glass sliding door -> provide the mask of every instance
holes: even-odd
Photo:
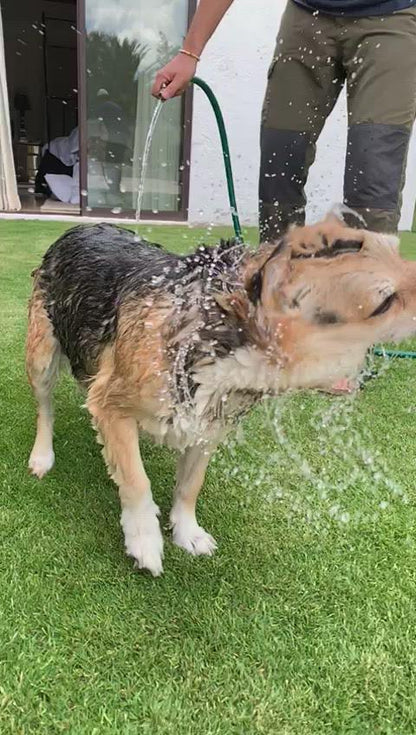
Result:
[[[87,213],[105,209],[107,213],[126,215],[135,211],[143,150],[149,125],[156,102],[149,94],[155,71],[174,55],[180,47],[187,28],[190,0],[89,0],[85,0],[85,52],[86,70],[85,93],[86,121],[86,167]],[[181,218],[185,206],[183,186],[184,150],[184,99],[174,99],[164,106],[153,138],[151,159],[147,175],[143,209],[148,216]]]

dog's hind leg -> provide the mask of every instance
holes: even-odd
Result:
[[[216,543],[212,536],[199,526],[196,517],[196,502],[204,480],[207,467],[212,452],[205,447],[195,446],[187,449],[179,458],[177,470],[177,481],[175,491],[174,502],[170,516],[174,543],[194,555],[212,555],[216,548]]]
[[[133,557],[138,567],[149,570],[154,577],[162,574],[163,540],[158,519],[159,510],[152,497],[149,480],[144,469],[140,453],[137,424],[135,418],[123,416],[108,408],[104,408],[101,399],[106,387],[98,382],[90,389],[87,405],[103,445],[103,455],[111,477],[118,486],[122,511],[121,516],[121,524],[124,533],[126,553]]]
[[[60,346],[53,333],[53,328],[45,309],[41,292],[35,287],[29,306],[29,321],[26,348],[26,368],[30,384],[37,402],[37,430],[35,442],[29,460],[29,468],[33,474],[40,478],[44,476],[52,467],[54,463],[53,438],[53,412],[52,393],[59,371],[61,352]]]

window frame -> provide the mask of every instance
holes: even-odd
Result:
[[[87,129],[87,94],[86,55],[86,0],[77,0],[78,57],[78,119],[80,142],[79,150],[80,154],[80,215],[86,217],[109,217],[119,219],[134,219],[135,209],[125,210],[116,215],[110,208],[101,208],[95,207],[88,211],[88,160]],[[191,85],[182,97],[181,120],[182,135],[180,156],[181,162],[179,177],[180,206],[177,211],[166,211],[155,213],[148,211],[142,211],[141,219],[184,222],[188,221],[190,183],[191,148],[192,140],[193,95],[193,85]],[[188,28],[191,21],[197,5],[197,0],[188,0]]]

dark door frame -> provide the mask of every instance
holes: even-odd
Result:
[[[87,131],[87,104],[86,81],[86,17],[85,8],[86,0],[77,0],[78,71],[78,113],[80,163],[80,202],[81,216],[98,216],[129,219],[134,214],[134,210],[127,210],[117,214],[106,208],[95,208],[91,211],[87,211],[88,205],[88,154]],[[143,219],[151,219],[163,221],[169,220],[183,222],[188,220],[190,177],[190,164],[192,133],[193,87],[192,84],[182,98],[182,105],[181,124],[183,131],[180,156],[181,162],[179,177],[180,205],[177,212],[160,212],[156,215],[151,212],[144,211],[142,215]],[[188,28],[197,5],[197,0],[188,0]]]
[[[86,38],[85,15],[85,0],[77,0],[77,20],[78,74],[78,120],[79,142],[79,173],[80,195],[80,215],[85,217],[87,205],[87,185],[88,181],[87,170],[87,156],[88,154],[86,130],[87,126],[87,119],[86,112],[87,108],[86,93]]]

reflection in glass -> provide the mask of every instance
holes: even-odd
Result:
[[[135,209],[142,156],[147,132],[156,102],[150,95],[155,70],[165,64],[179,49],[186,30],[189,0],[152,0],[152,4],[144,0],[86,0],[87,54],[87,127],[88,149],[88,208],[108,208],[118,211]],[[179,185],[182,145],[182,104],[180,99],[174,99],[164,106],[154,135],[143,203],[144,212],[177,212],[180,204]]]

